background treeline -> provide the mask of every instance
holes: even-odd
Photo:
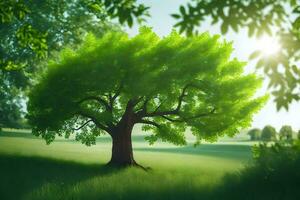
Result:
[[[262,141],[267,141],[286,140],[292,140],[298,138],[299,140],[300,136],[300,130],[297,132],[294,131],[291,126],[287,125],[283,125],[280,129],[278,133],[275,128],[270,125],[266,125],[263,129],[254,128],[250,130],[249,130],[247,134],[250,136],[250,140],[255,141],[261,140]]]

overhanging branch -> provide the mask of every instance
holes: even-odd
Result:
[[[157,123],[153,121],[147,120],[141,120],[137,122],[140,123],[151,125],[154,126],[158,128],[160,128],[160,125]]]
[[[142,119],[145,117],[161,117],[171,122],[176,122],[181,123],[186,122],[190,120],[208,116],[215,113],[216,109],[214,107],[210,112],[197,114],[193,116],[187,117],[181,115],[180,110],[182,106],[183,100],[184,102],[184,97],[187,96],[187,89],[191,87],[197,88],[200,89],[198,85],[192,84],[187,84],[182,90],[178,98],[178,102],[176,108],[172,110],[164,111],[159,111],[159,107],[160,108],[162,103],[152,112],[149,113],[148,114],[146,109],[144,109],[136,114]],[[174,118],[170,116],[177,116],[177,118]],[[148,101],[145,101],[145,105],[147,102]],[[152,123],[151,120],[150,123]]]
[[[179,114],[179,118],[174,119],[170,117],[164,116],[166,115],[162,115],[161,117],[171,122],[187,122],[189,120],[195,119],[208,116],[211,115],[215,113],[216,109],[215,108],[210,111],[210,112],[198,114],[194,116],[187,117],[181,116]]]
[[[79,130],[85,126],[89,123],[93,121],[94,120],[87,120],[84,124],[77,128],[72,129],[76,131]]]
[[[123,87],[123,83],[121,82],[119,87],[116,91],[115,94],[109,93],[108,97],[109,103],[108,103],[110,107],[111,111],[112,112],[114,108],[114,104],[116,99],[117,99],[120,94]]]
[[[163,118],[171,122],[184,122],[184,120],[180,119],[176,119],[170,118],[166,116],[162,115],[164,116],[160,116]]]
[[[191,84],[188,84],[183,88],[181,93],[180,94],[178,98],[178,102],[176,108],[172,110],[166,111],[158,111],[158,109],[150,113],[145,112],[142,117],[154,117],[158,116],[173,115],[178,115],[182,105],[184,97],[187,96],[186,92],[189,87],[191,87],[200,88],[197,85],[193,84],[189,83]]]
[[[139,111],[137,113],[137,115],[142,115],[146,113],[147,111],[147,103],[148,103],[150,99],[146,97],[145,96],[145,100],[141,106],[142,107],[140,107],[135,111]],[[143,96],[142,98],[144,98]]]
[[[104,130],[109,133],[111,132],[111,128],[113,127],[110,127],[106,126],[97,120],[95,116],[90,115],[92,114],[85,113],[84,111],[80,111],[78,112],[77,113],[77,114],[82,116],[83,117],[89,118],[97,127],[103,130]]]

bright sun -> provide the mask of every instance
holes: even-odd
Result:
[[[257,46],[258,50],[259,50],[266,56],[274,55],[275,54],[280,50],[281,46],[278,40],[274,37],[269,36],[265,35],[263,36],[257,40]]]

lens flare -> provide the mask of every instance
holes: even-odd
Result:
[[[257,40],[257,46],[258,50],[259,50],[266,56],[268,56],[276,54],[280,50],[281,46],[277,38],[269,36],[263,35],[265,36],[263,36]]]

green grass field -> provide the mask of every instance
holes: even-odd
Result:
[[[183,147],[176,147],[162,142],[150,147],[144,140],[142,136],[135,135],[133,139],[135,159],[141,164],[153,168],[148,172],[134,168],[118,170],[106,168],[105,163],[109,160],[111,147],[110,138],[106,137],[99,138],[95,146],[87,147],[73,140],[59,139],[47,146],[43,140],[33,137],[30,133],[18,132],[5,132],[0,135],[0,199],[121,199],[219,199],[216,191],[222,183],[223,177],[228,173],[235,173],[251,161],[251,147],[252,143],[241,140],[225,140],[212,144],[203,144],[195,148],[191,145]]]

